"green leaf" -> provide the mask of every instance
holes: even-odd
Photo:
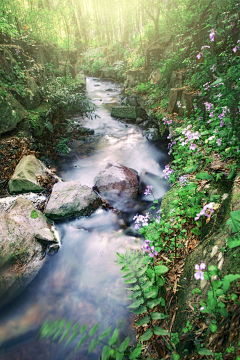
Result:
[[[228,290],[230,286],[230,282],[224,278],[222,282],[223,282],[222,287],[223,290],[227,291]]]
[[[110,346],[114,344],[116,341],[118,337],[119,329],[117,329],[119,328],[115,329],[113,334],[109,340],[108,343]]]
[[[133,294],[132,294],[127,298],[124,300],[131,300],[138,297],[139,296],[141,296],[142,292],[143,291],[140,290],[133,292]]]
[[[198,227],[194,227],[196,228],[191,229],[191,232],[196,235],[199,236],[197,235],[201,235],[201,231]]]
[[[200,355],[213,355],[213,351],[212,353],[209,349],[203,348],[199,350],[198,353]]]
[[[64,332],[64,333],[59,340],[58,343],[59,344],[69,335],[70,331],[71,330],[68,330]]]
[[[167,272],[168,271],[168,267],[164,265],[158,265],[154,267],[154,272],[159,275],[159,274],[163,274]]]
[[[228,310],[227,312],[226,308],[221,308],[217,310],[219,311],[219,313],[223,316],[227,318],[228,316]]]
[[[129,288],[125,288],[128,290],[135,291],[140,289],[140,286],[138,285],[133,286],[135,287]]]
[[[80,330],[80,334],[83,334],[86,330],[87,326],[85,323],[81,328]]]
[[[149,281],[147,282],[143,285],[141,285],[142,290],[144,291],[148,289],[153,286],[153,282],[155,281]]]
[[[133,360],[137,358],[141,353],[142,348],[141,344],[137,344],[137,346],[130,355],[129,358],[131,360]]]
[[[128,284],[132,284],[137,282],[137,279],[135,278],[133,278],[131,279],[123,281]]]
[[[97,339],[92,339],[92,340],[89,347],[88,354],[89,355],[96,347],[99,342]]]
[[[117,352],[116,356],[116,360],[122,360],[124,356],[124,353],[121,353]]]
[[[179,360],[180,359],[180,355],[175,353],[174,355],[173,353],[173,360]]]
[[[230,226],[232,229],[232,233],[236,233],[236,232],[240,231],[240,210],[235,211],[231,212],[230,213],[230,219],[227,220],[226,224]]]
[[[146,299],[151,298],[155,298],[158,294],[158,288],[157,286],[148,291],[144,293],[144,295]]]
[[[164,329],[160,328],[162,327],[154,326],[154,334],[159,335],[170,335],[170,333]]]
[[[83,342],[87,339],[88,335],[86,333],[81,339],[74,350],[75,352],[79,349]]]
[[[240,238],[238,237],[239,238],[235,238],[231,239],[233,238],[228,238],[227,243],[227,244],[230,249],[240,246]]]
[[[99,325],[100,324],[96,324],[96,326],[95,324],[91,330],[90,329],[89,336],[91,336],[92,337],[95,333]]]
[[[79,336],[79,332],[75,331],[77,332],[75,332],[70,336],[65,345],[65,348],[78,334]]]
[[[129,335],[121,344],[119,348],[120,353],[121,352],[124,352],[126,349],[129,343],[130,339]]]
[[[152,320],[164,319],[168,317],[169,316],[162,313],[156,312],[152,312],[151,315]]]
[[[218,275],[220,272],[219,268],[216,266],[212,265],[211,264],[208,268],[209,273],[212,275]]]
[[[101,341],[110,334],[111,330],[112,330],[112,326],[111,326],[101,334],[98,338],[99,341]]]
[[[217,300],[212,296],[209,296],[207,300],[207,306],[209,310],[214,310],[217,304]]]
[[[73,332],[77,331],[78,327],[79,327],[79,323],[77,323],[73,326],[72,330]]]
[[[230,282],[231,284],[231,282],[236,280],[236,279],[240,278],[240,274],[228,274],[230,275],[225,275],[223,280],[226,280]]]
[[[148,307],[152,308],[151,309],[155,307],[157,305],[161,303],[162,298],[158,298],[147,302]]]
[[[211,332],[215,333],[217,330],[217,325],[211,323],[210,326],[210,328]]]
[[[132,312],[139,315],[140,314],[142,314],[146,312],[147,310],[147,308],[144,304],[143,306],[136,308],[138,309],[131,310],[131,312]]]
[[[231,171],[231,172],[227,178],[228,180],[232,180],[234,177],[236,173],[236,170],[235,170]]]
[[[140,299],[136,301],[132,304],[127,307],[128,308],[136,308],[143,304],[144,300],[143,302],[143,299]]]
[[[187,174],[187,173],[191,173],[196,171],[197,169],[197,167],[195,166],[190,166],[192,167],[185,168],[184,172]]]
[[[124,279],[129,278],[131,278],[135,275],[134,272],[131,272],[123,276]]]
[[[149,328],[139,339],[141,341],[147,341],[152,337],[153,333],[152,329]]]
[[[209,180],[213,180],[213,176],[210,175],[206,172],[202,172],[204,173],[200,173],[196,174],[196,178],[198,179]]]
[[[101,358],[103,360],[107,360],[107,359],[109,356],[110,350],[110,346],[105,345],[103,348]]]
[[[148,267],[148,265],[146,265],[143,269],[137,272],[137,276],[140,277],[147,271]]]
[[[140,326],[147,324],[148,324],[148,323],[150,320],[149,316],[145,316],[145,317],[141,319],[136,322],[137,325]]]

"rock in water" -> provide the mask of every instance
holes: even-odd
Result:
[[[45,260],[42,260],[43,249],[40,243],[36,240],[35,235],[37,233],[42,229],[49,229],[46,217],[38,210],[34,206],[30,200],[19,197],[8,211],[6,213],[1,206],[0,209],[0,266],[1,270],[0,275],[0,307],[9,302],[12,298],[16,296],[30,283],[40,270]],[[53,237],[54,243],[57,240]]]
[[[40,192],[45,188],[38,183],[36,176],[39,175],[45,177],[46,173],[50,173],[57,178],[54,174],[52,174],[48,168],[39,160],[33,155],[29,155],[23,157],[17,166],[11,179],[8,185],[9,185],[10,193],[31,192],[29,191]]]
[[[89,215],[97,209],[101,203],[99,198],[94,192],[91,188],[82,185],[77,181],[71,181],[67,182],[60,182],[54,185],[53,187],[51,196],[47,205],[45,215],[53,219],[61,219],[69,217],[85,216]]]
[[[123,118],[136,119],[136,118],[141,116],[141,109],[135,106],[121,106],[117,107],[112,107],[111,113],[111,117],[112,116],[119,118]]]
[[[108,202],[113,205],[120,210],[125,207],[122,206],[123,202],[128,207],[129,200],[134,200],[138,192],[139,186],[138,179],[138,175],[136,171],[123,165],[116,163],[108,163],[105,169],[96,176],[94,180],[95,185],[100,192],[100,195]]]

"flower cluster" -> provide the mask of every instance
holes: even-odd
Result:
[[[174,172],[174,170],[170,168],[170,167],[169,163],[168,165],[166,165],[164,170],[163,171],[164,175],[165,173],[165,179],[168,180],[169,180],[169,178],[172,172],[173,174]]]
[[[212,41],[213,43],[215,36],[215,31],[216,30],[212,29],[209,35],[211,43]]]
[[[159,223],[161,218],[161,214],[162,210],[159,210],[157,211],[156,222]]]
[[[179,181],[180,187],[182,187],[186,185],[187,183],[188,185],[188,175],[183,175],[179,177]]]
[[[240,48],[237,44],[233,49],[232,51],[236,53],[239,48],[240,50]],[[237,42],[238,44],[240,41],[239,39]]]
[[[164,117],[162,120],[164,125],[167,125],[165,124],[170,125],[172,122],[171,118],[169,121],[167,117]]]
[[[216,64],[214,64],[211,68],[212,72],[215,72],[216,70]]]
[[[148,226],[148,222],[150,217],[149,211],[145,216],[136,214],[133,218],[134,221],[135,219],[135,229],[137,229],[137,230],[142,226]]]
[[[208,82],[203,85],[205,91],[208,91],[210,87],[210,82]]]
[[[200,265],[196,264],[195,267],[196,273],[194,275],[195,279],[198,280],[204,280],[204,274],[203,269],[204,271],[206,267],[205,263],[201,262]]]
[[[143,252],[144,255],[146,251],[151,253],[149,255],[150,257],[154,257],[154,255],[158,255],[158,252],[154,250],[154,246],[149,247],[151,246],[149,246],[152,241],[148,240],[145,240],[142,246]]]
[[[145,196],[150,195],[151,195],[153,187],[153,185],[147,185],[145,189],[144,194]]]
[[[196,215],[195,220],[195,221],[199,220],[200,216],[204,215],[209,218],[211,218],[209,217],[212,216],[207,213],[206,212],[207,209],[210,210],[211,215],[214,212],[213,208],[215,204],[215,202],[211,202],[211,203],[205,205],[202,210],[201,210],[199,214]]]

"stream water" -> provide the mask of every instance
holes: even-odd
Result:
[[[116,251],[124,252],[129,245],[132,249],[140,248],[142,241],[137,235],[132,219],[136,213],[147,209],[151,204],[152,196],[143,196],[133,203],[124,205],[123,213],[119,217],[115,212],[99,209],[89,217],[65,221],[57,225],[62,237],[62,246],[59,251],[46,262],[37,276],[18,298],[0,310],[0,360],[73,360],[78,359],[85,360],[89,343],[84,343],[77,353],[72,352],[77,340],[65,348],[48,340],[40,341],[36,339],[39,329],[46,319],[53,320],[64,318],[78,322],[82,325],[86,323],[89,330],[95,323],[100,323],[98,334],[112,325],[114,329],[122,319],[122,325],[120,335],[121,339],[129,335],[134,342],[135,332],[133,328],[133,315],[126,307],[131,303],[124,300],[129,294],[121,277],[120,268],[114,263]],[[97,111],[98,118],[92,120],[76,118],[82,125],[94,130],[94,134],[86,140],[76,140],[71,144],[72,151],[57,163],[58,174],[67,181],[75,179],[90,187],[94,186],[94,178],[107,163],[114,161],[137,170],[141,180],[141,184],[152,184],[154,188],[154,197],[161,199],[167,188],[162,171],[168,162],[168,156],[161,150],[161,146],[166,148],[165,144],[151,143],[142,136],[141,130],[138,126],[114,119],[110,115],[111,106],[120,102],[120,87],[112,82],[87,77],[87,94],[99,107]],[[98,360],[101,352],[101,347],[97,346],[93,353],[88,358],[92,360]]]

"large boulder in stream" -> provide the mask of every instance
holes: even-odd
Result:
[[[122,210],[125,206],[129,207],[129,201],[133,200],[137,196],[139,188],[138,172],[121,164],[115,163],[108,163],[105,169],[100,172],[95,178],[94,181],[95,185],[103,198],[112,205],[114,205],[117,209]]]
[[[118,117],[116,118],[121,118],[136,119],[137,117],[141,117],[142,113],[141,114],[141,109],[135,106],[121,106],[117,107],[113,107],[111,111],[111,116]]]
[[[44,190],[44,188],[39,182],[39,177],[42,179],[46,178],[49,174],[58,180],[56,181],[61,180],[57,176],[50,172],[50,170],[39,160],[33,155],[24,156],[16,167],[13,175],[9,182],[10,193],[32,192],[40,192]]]
[[[79,181],[73,181],[66,182],[59,182],[53,186],[52,193],[46,208],[45,214],[50,218],[60,220],[69,217],[88,216],[93,212],[99,207],[101,202],[99,198],[92,189],[87,186],[81,185]]]
[[[0,206],[0,307],[10,301],[22,291],[30,283],[40,270],[44,263],[43,254],[43,249],[41,243],[36,240],[39,235],[48,234],[49,238],[47,242],[51,244],[59,242],[45,216],[38,210],[34,206],[30,200],[19,197],[7,212],[4,211],[2,206]],[[46,235],[44,241],[46,242]]]

